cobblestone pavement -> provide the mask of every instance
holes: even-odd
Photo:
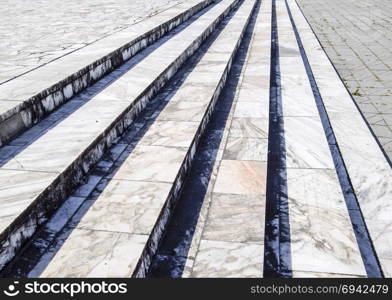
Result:
[[[116,31],[123,29],[149,16],[184,1],[172,0],[67,0],[0,0],[0,84],[39,66],[82,47]]]
[[[392,159],[392,0],[375,0],[371,1],[365,0],[296,0],[333,63],[349,89],[371,127],[390,159]]]

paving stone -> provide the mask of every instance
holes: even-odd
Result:
[[[317,0],[298,0],[299,6],[318,37],[323,47],[331,59],[339,74],[345,79],[355,78],[359,81],[354,85],[349,82],[350,92],[354,93],[359,87],[360,93],[368,95],[368,104],[389,104],[392,100],[392,96],[387,88],[392,81],[392,54],[391,50],[392,42],[392,27],[391,22],[385,22],[392,13],[392,8],[387,0],[375,0],[371,4],[365,0],[349,0],[345,1],[333,0],[329,1]],[[360,105],[366,119],[371,123],[366,110]],[[385,137],[374,129],[375,135],[380,139]],[[333,52],[337,48],[341,56],[337,57]],[[355,96],[354,100],[360,103],[364,100]],[[387,151],[388,157],[392,159],[391,153]],[[381,95],[390,95],[387,97],[378,97]],[[387,136],[392,138],[392,132]],[[344,58],[343,63],[339,58]]]

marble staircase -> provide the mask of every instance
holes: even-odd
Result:
[[[13,257],[15,252],[34,232],[37,227],[46,220],[62,203],[77,185],[84,174],[88,172],[89,168],[99,160],[103,153],[134,119],[152,97],[167,82],[186,60],[214,30],[222,20],[237,4],[239,0],[225,0],[218,3],[191,23],[180,27],[169,36],[141,52],[111,74],[112,80],[108,82],[98,91],[85,91],[51,115],[53,123],[35,126],[10,144],[0,149],[3,153],[0,170],[2,214],[1,219],[0,236],[1,250],[0,267]],[[27,190],[22,186],[28,186]]]
[[[42,66],[0,86],[0,146],[5,144],[41,120],[70,99],[93,84],[106,75],[123,64],[139,52],[157,40],[207,7],[212,4],[213,0],[192,0],[179,4],[140,23],[112,34],[71,53]]]
[[[78,95],[58,102],[59,108],[44,112],[36,125],[24,125],[24,132],[0,147],[0,276],[11,277],[392,277],[392,168],[345,87],[294,0],[224,0],[219,1],[190,1],[170,12],[165,18],[181,15],[147,43],[122,62],[101,73],[94,84],[88,83]],[[141,27],[152,29],[149,22]]]

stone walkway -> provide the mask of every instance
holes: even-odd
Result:
[[[345,83],[388,156],[392,160],[392,31],[392,2],[387,0],[376,0],[372,1],[360,0],[348,0],[344,1],[336,0],[325,1],[321,0],[297,0],[299,5],[331,60]]]
[[[139,21],[164,10],[183,1],[175,0],[131,0],[113,0],[109,1],[99,0],[87,0],[83,1],[71,0],[66,1],[54,0],[27,1],[23,0],[4,0],[0,6],[0,84],[35,68],[87,45],[97,40],[129,26]]]
[[[122,64],[80,92],[77,85],[68,83],[61,92],[69,101],[48,112],[46,117],[0,148],[0,277],[277,277],[392,277],[392,168],[346,88],[310,27],[295,0],[224,0],[213,3],[203,0],[206,5],[154,43],[147,45]],[[102,51],[101,44],[112,46],[117,34],[126,39],[139,25],[144,33],[148,23],[160,18],[160,24],[193,4],[188,0],[173,8],[0,86],[0,98],[5,87],[12,92],[26,86],[20,79],[30,76],[32,82],[49,67],[55,75],[70,63],[81,62],[73,57],[84,53],[90,59],[92,46]],[[355,95],[361,109],[372,106],[382,118],[386,117],[364,92],[371,81],[356,79]],[[367,68],[374,78],[376,73],[362,60],[362,65],[352,62],[350,75]],[[56,97],[43,94],[44,104],[58,101]],[[12,97],[4,97],[4,102],[18,102]],[[49,71],[43,81],[52,79]],[[356,55],[344,54],[350,59]],[[69,89],[77,96],[67,94]]]

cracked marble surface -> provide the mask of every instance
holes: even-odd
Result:
[[[115,1],[89,0],[81,2],[73,0],[64,2],[59,0],[50,1],[44,0],[30,2],[27,6],[25,0],[5,0],[0,7],[0,38],[1,42],[0,47],[0,84],[22,74],[85,46],[115,32],[131,26],[136,23],[183,1],[175,0],[152,0],[147,2],[143,0],[130,1],[126,0]]]

